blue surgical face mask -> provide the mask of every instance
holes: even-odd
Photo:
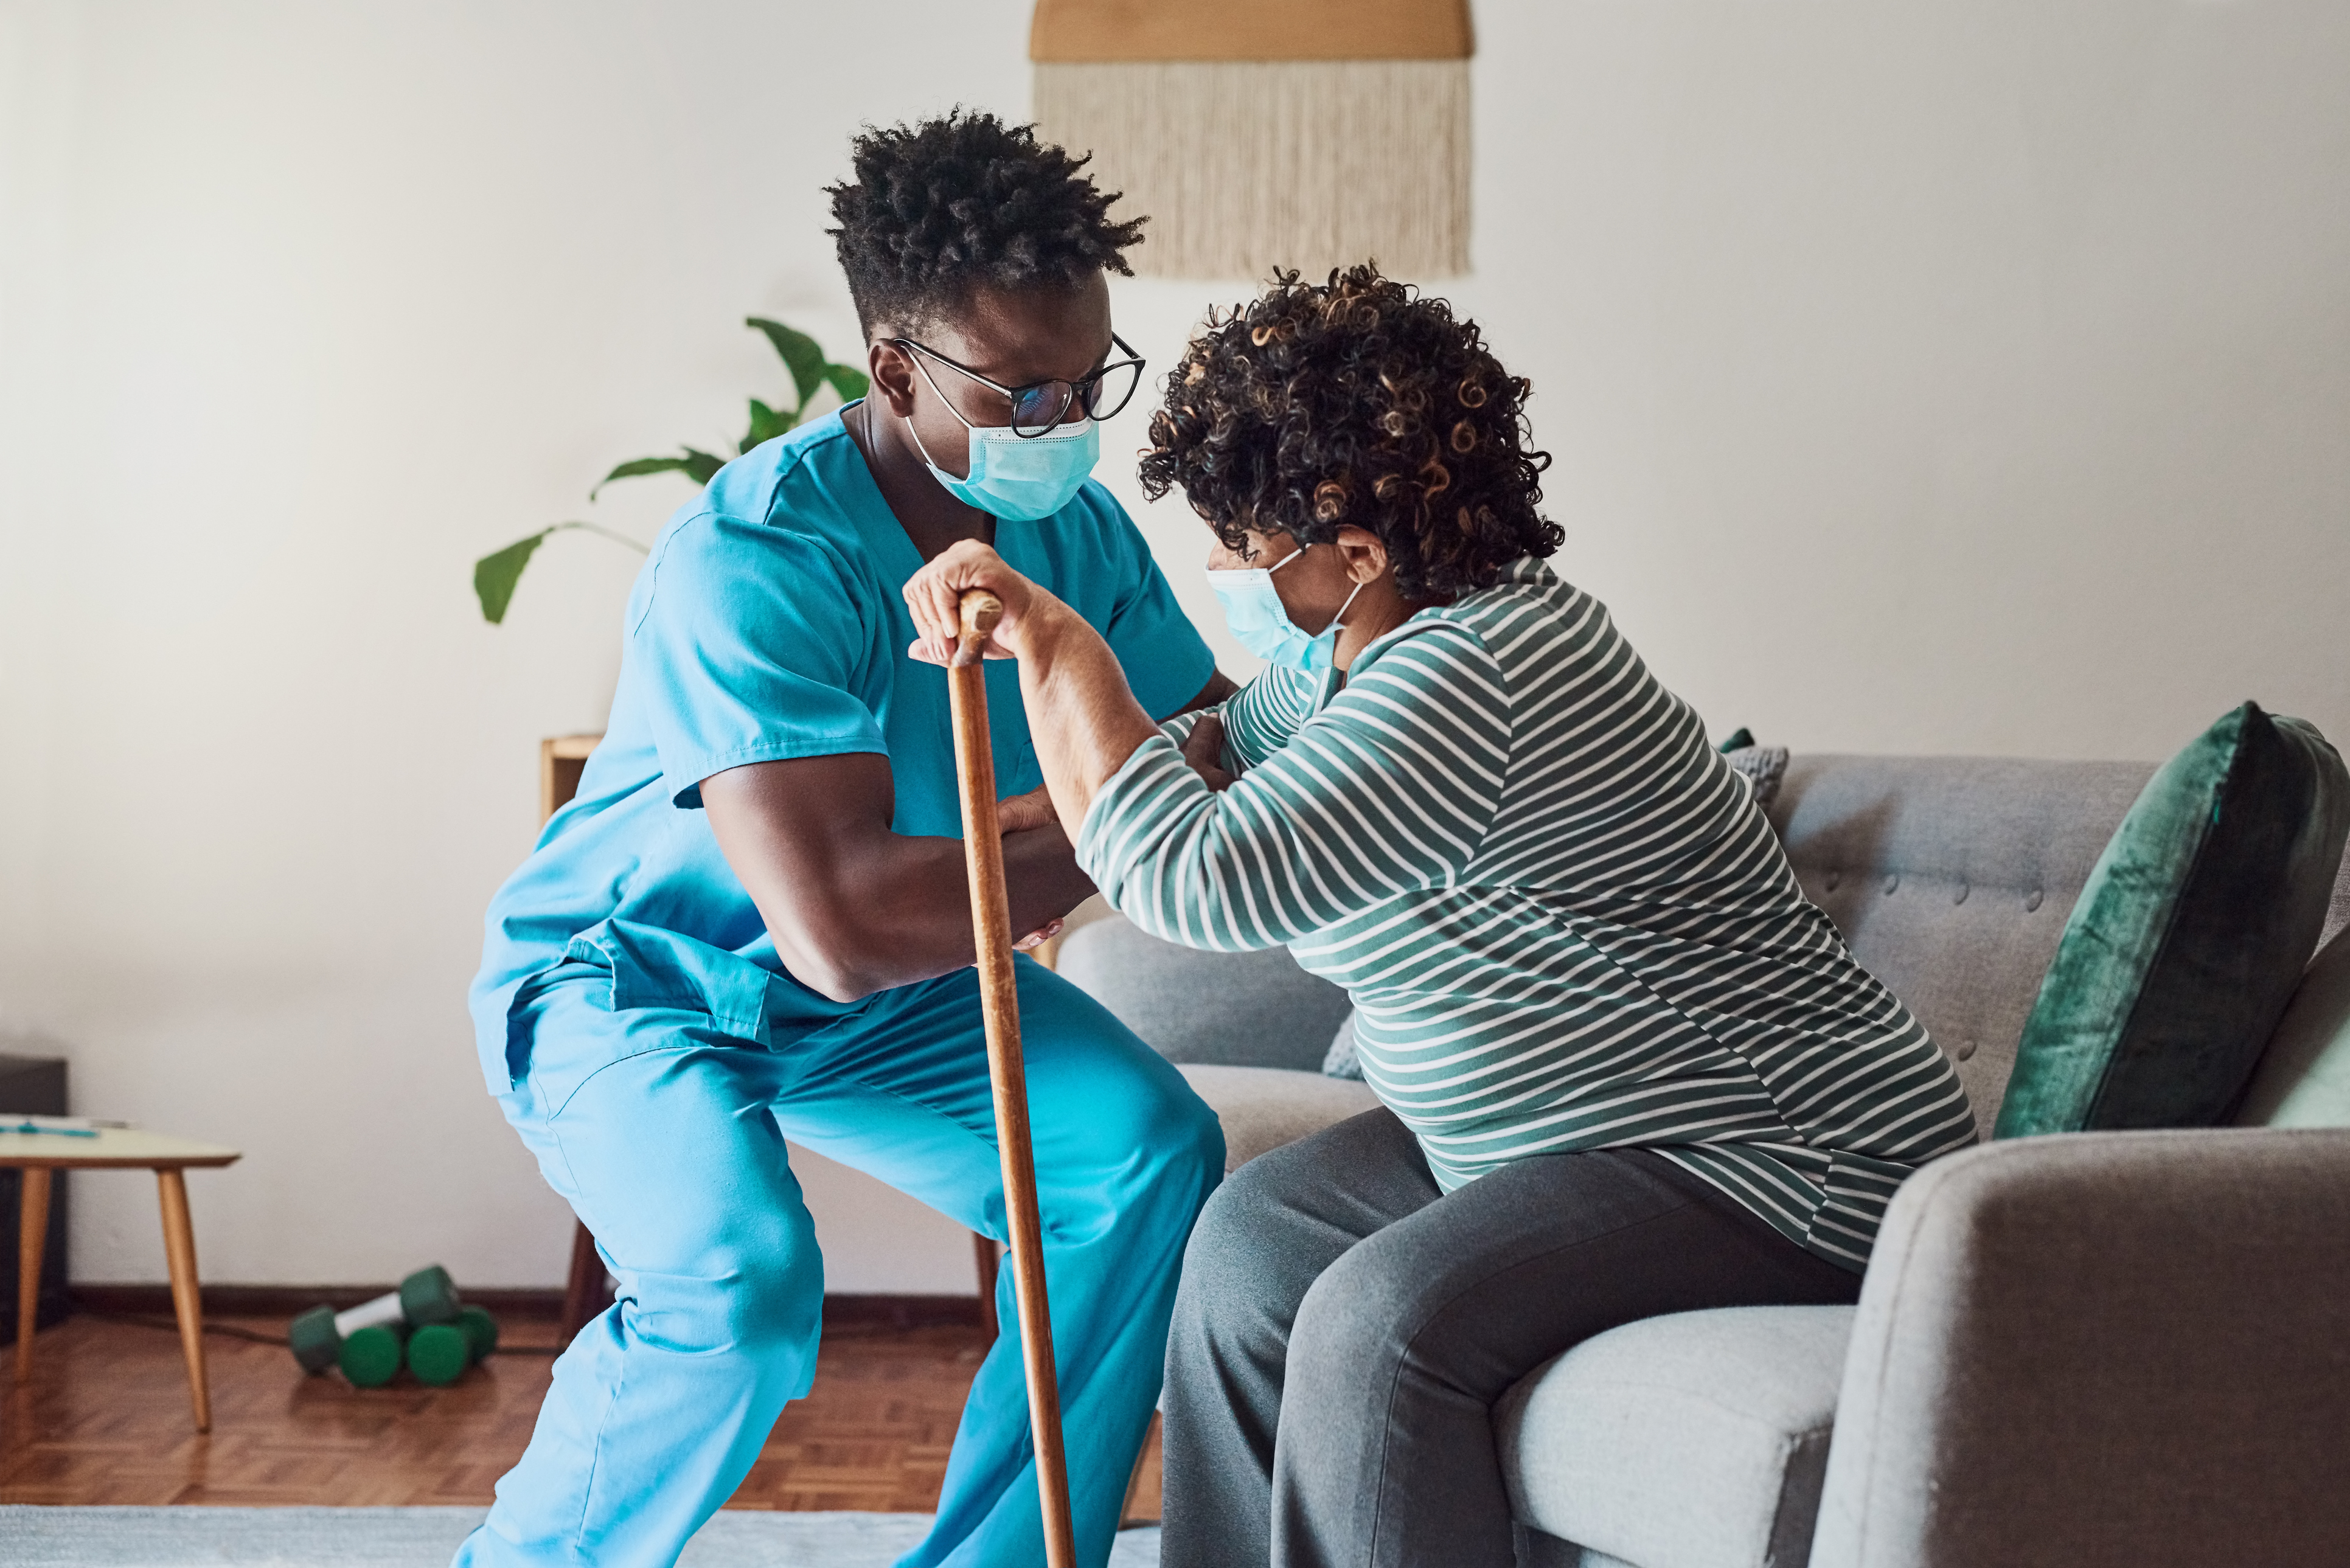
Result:
[[[1304,555],[1309,544],[1269,568],[1211,569],[1205,573],[1222,607],[1230,631],[1246,650],[1269,663],[1315,675],[1331,668],[1343,618],[1362,586],[1358,582],[1324,632],[1312,636],[1301,630],[1290,618],[1273,582],[1273,574]]]
[[[1000,520],[1035,521],[1053,515],[1074,498],[1099,460],[1098,423],[1089,419],[1057,426],[1044,434],[1024,439],[1010,427],[975,427],[941,393],[939,400],[967,427],[968,474],[959,478],[933,462],[909,419],[908,427],[933,477],[959,500]],[[918,359],[917,367],[936,393],[938,386]]]

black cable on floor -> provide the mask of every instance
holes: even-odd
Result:
[[[176,1333],[179,1326],[176,1320],[148,1315],[77,1308],[74,1315]],[[247,1341],[283,1347],[289,1344],[287,1336],[272,1334],[237,1325],[209,1323],[203,1324],[203,1332]]]
[[[74,1314],[177,1334],[177,1320],[147,1314],[130,1314],[78,1308]],[[203,1332],[250,1342],[283,1347],[290,1344],[287,1336],[254,1330],[240,1325],[206,1322]],[[553,1356],[562,1353],[559,1345],[500,1345],[492,1355],[538,1355]]]

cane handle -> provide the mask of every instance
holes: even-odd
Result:
[[[984,646],[1002,616],[1003,607],[1000,598],[989,590],[974,587],[963,591],[959,597],[960,636],[953,664],[959,666],[978,662],[983,657]]]

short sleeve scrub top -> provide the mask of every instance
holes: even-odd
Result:
[[[484,959],[470,995],[483,1068],[492,1093],[505,1094],[523,1078],[532,1047],[515,1001],[529,981],[569,962],[608,972],[614,1008],[668,1005],[707,1013],[723,1032],[768,1045],[857,1011],[803,986],[785,971],[757,909],[723,857],[701,808],[701,781],[745,763],[854,752],[887,755],[895,784],[894,832],[909,836],[961,836],[945,671],[907,657],[915,631],[899,590],[921,563],[837,411],[732,462],[662,529],[627,604],[621,670],[606,734],[586,763],[577,796],[547,823],[531,857],[499,891],[487,912]],[[1089,481],[1063,510],[1039,522],[999,521],[994,545],[1013,566],[1067,603],[1108,640],[1140,702],[1156,717],[1172,713],[1207,684],[1213,658],[1180,609],[1135,524],[1098,482]],[[1012,661],[986,667],[996,779],[1006,795],[1043,783]],[[565,1064],[584,1077],[597,1063]]]

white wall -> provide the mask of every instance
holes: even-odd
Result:
[[[480,1285],[557,1280],[568,1224],[481,1091],[463,1004],[485,899],[530,840],[537,736],[600,726],[632,556],[576,535],[546,548],[502,628],[481,624],[468,589],[472,558],[546,521],[588,515],[646,537],[686,489],[669,478],[582,493],[617,458],[739,434],[742,396],[782,385],[744,313],[784,316],[845,353],[854,327],[823,235],[822,196],[854,126],[965,104],[1024,108],[1024,5],[960,0],[871,9],[795,4],[0,4],[0,1033],[41,1033],[70,1051],[79,1107],[239,1144],[247,1161],[192,1184],[205,1273],[223,1282],[377,1281],[435,1257]],[[2158,757],[2245,695],[2350,736],[2342,612],[2350,548],[2350,13],[2333,4],[1566,4],[1480,5],[1476,275],[1445,286],[1534,386],[1567,572],[1606,597],[1659,670],[1713,722],[1803,747]],[[954,1228],[853,1175],[810,1166],[835,1290],[968,1289],[969,1256]],[[76,1192],[76,1272],[88,1281],[161,1277],[148,1184],[88,1177]],[[1118,285],[1121,330],[1162,367],[1205,302],[1238,297],[1233,283]],[[1172,504],[1142,518],[1195,614],[1198,525]],[[1139,407],[1107,447],[1139,445]]]

